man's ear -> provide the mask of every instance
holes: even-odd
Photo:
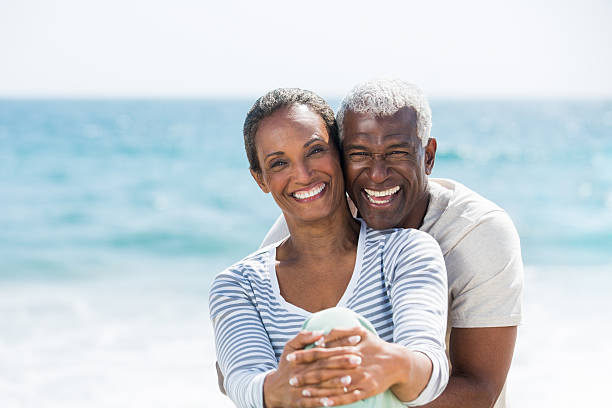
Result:
[[[435,138],[430,137],[427,144],[425,148],[425,171],[427,175],[430,175],[434,166],[436,150],[437,150],[437,142]]]
[[[254,179],[257,183],[261,190],[266,194],[270,192],[265,182],[264,181],[263,176],[261,170],[257,171],[250,169],[251,174]]]

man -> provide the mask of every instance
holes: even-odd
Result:
[[[437,141],[430,137],[431,113],[426,99],[418,88],[402,81],[378,80],[360,84],[346,96],[337,115],[343,152],[347,191],[361,216],[371,228],[418,228],[432,235],[440,244],[447,268],[449,289],[449,318],[447,334],[447,348],[452,368],[450,380],[445,391],[426,407],[506,407],[505,380],[511,363],[522,306],[523,269],[518,235],[511,220],[502,209],[454,180],[428,179],[434,165]],[[288,233],[281,215],[266,237],[263,245],[283,239]]]

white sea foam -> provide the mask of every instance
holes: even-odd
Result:
[[[612,350],[609,346],[612,330],[609,313],[612,308],[612,302],[608,294],[612,285],[611,266],[592,268],[587,267],[575,268],[551,267],[526,269],[524,313],[524,321],[519,330],[515,355],[508,381],[511,407],[553,407],[602,406],[605,397],[601,393],[609,384],[609,365],[612,361]]]
[[[207,311],[208,282],[149,282],[143,281],[110,281],[93,283],[47,284],[3,284],[0,293],[0,407],[174,407],[232,407],[230,400],[218,391],[214,367],[215,353]]]
[[[231,401],[217,390],[214,347],[207,309],[207,294],[210,278],[192,273],[162,277],[155,274],[92,281],[74,281],[58,283],[3,283],[0,290],[0,406],[5,407],[163,407],[233,407]],[[605,269],[589,269],[527,268],[526,276],[524,324],[520,327],[516,353],[509,379],[509,398],[515,407],[564,407],[601,402],[599,392],[608,382],[607,362],[612,361],[612,352],[607,344],[612,333],[608,313],[612,306],[607,294],[612,280]]]

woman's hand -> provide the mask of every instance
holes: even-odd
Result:
[[[315,407],[345,404],[363,399],[359,390],[348,391],[346,382],[333,380],[337,377],[342,377],[343,373],[350,372],[361,364],[362,356],[358,350],[350,346],[327,348],[316,347],[323,344],[322,340],[323,332],[308,332],[304,331],[299,333],[286,344],[277,369],[267,375],[264,381],[264,403],[267,408],[284,407]],[[299,383],[301,378],[308,378],[308,385]],[[303,350],[304,347],[314,343],[315,347],[309,350]],[[317,389],[309,387],[311,384],[324,384]],[[317,381],[312,375],[313,371],[318,377]]]
[[[362,327],[349,329],[334,329],[320,340],[328,351],[350,348],[358,350],[362,357],[361,364],[349,370],[327,370],[329,364],[319,348],[293,352],[298,363],[309,364],[307,368],[296,376],[296,386],[314,397],[324,395],[328,389],[336,390],[340,387],[346,387],[344,395],[337,394],[328,399],[328,406],[344,404],[376,395],[390,388],[401,401],[410,401],[416,398],[427,384],[431,370],[431,363],[427,357],[421,353],[411,351],[400,345],[385,342]]]

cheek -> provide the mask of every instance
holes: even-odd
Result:
[[[344,178],[347,190],[351,190],[355,187],[357,183],[356,179],[358,174],[358,172],[353,169],[349,166],[346,166],[344,170]]]

